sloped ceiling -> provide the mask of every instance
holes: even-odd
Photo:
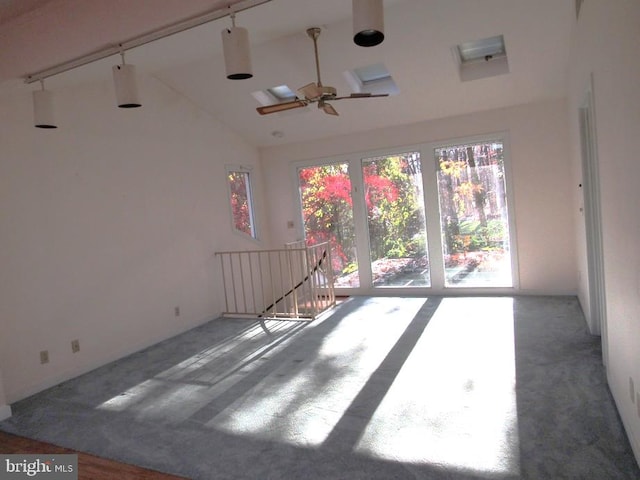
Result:
[[[385,0],[385,42],[372,48],[357,47],[352,41],[350,0],[274,0],[237,15],[237,23],[250,31],[254,78],[235,82],[225,78],[220,31],[231,23],[224,18],[128,52],[127,60],[209,112],[256,147],[310,140],[565,96],[570,31],[575,20],[570,0]],[[0,89],[34,89],[17,80],[39,70],[228,3],[207,0],[0,0]],[[312,44],[304,31],[313,25],[322,27],[319,43],[322,83],[336,87],[341,95],[352,93],[343,74],[348,69],[384,62],[400,89],[400,94],[388,98],[334,102],[340,117],[327,116],[312,106],[287,113],[259,116],[254,109],[260,105],[250,93],[285,83],[293,89],[316,80]],[[510,70],[509,74],[468,82],[461,82],[452,50],[458,43],[504,34]],[[110,65],[118,61],[114,57],[48,79],[48,89],[71,88],[79,83],[110,79]]]

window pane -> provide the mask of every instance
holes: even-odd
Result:
[[[504,167],[503,142],[488,142],[435,149],[438,172],[438,186],[443,253],[445,269],[445,286],[450,287],[512,287],[511,258],[509,240],[509,227]]]
[[[423,187],[419,151],[391,156],[365,159],[362,163],[367,220],[371,258],[372,282],[374,286],[424,287],[430,285],[430,276],[427,246]]]
[[[305,237],[307,243],[314,244],[329,241],[331,246],[332,264],[336,287],[358,287],[359,283],[354,224],[351,191],[351,182],[349,176],[347,163],[337,163],[329,165],[318,166],[299,169],[299,181]]]
[[[254,238],[256,237],[253,216],[253,212],[251,198],[250,181],[248,172],[231,171],[227,173],[230,189],[232,218],[235,229],[248,235]]]

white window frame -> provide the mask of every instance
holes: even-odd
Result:
[[[498,132],[492,134],[476,135],[456,138],[441,142],[433,142],[429,144],[429,150],[431,165],[431,170],[424,180],[425,186],[427,209],[427,216],[438,220],[427,224],[427,234],[429,239],[434,241],[434,252],[438,253],[438,266],[437,285],[432,284],[436,289],[448,293],[458,292],[465,294],[512,293],[520,289],[519,267],[514,200],[513,183],[513,177],[511,169],[511,154],[509,136],[508,132]],[[464,286],[446,287],[442,262],[442,244],[437,177],[437,168],[435,154],[436,149],[462,145],[474,144],[487,142],[499,142],[503,143],[505,186],[507,201],[507,207],[509,231],[509,246],[511,258],[512,287],[468,287]],[[429,228],[433,228],[433,233]]]
[[[519,268],[511,155],[509,133],[504,131],[473,136],[456,137],[440,142],[427,142],[416,144],[401,145],[390,148],[360,151],[347,154],[338,154],[334,156],[291,162],[291,171],[294,188],[293,197],[297,210],[298,218],[302,219],[302,209],[298,188],[298,172],[300,168],[337,163],[348,163],[352,182],[352,192],[357,248],[359,252],[369,248],[368,233],[363,220],[366,216],[364,202],[359,193],[363,189],[362,182],[361,163],[362,159],[396,154],[400,152],[418,151],[421,155],[423,180],[428,249],[429,254],[431,286],[406,289],[401,287],[373,288],[369,281],[371,277],[370,264],[367,260],[358,263],[361,272],[360,287],[336,290],[338,294],[361,295],[443,294],[450,295],[499,294],[513,294],[520,290]],[[504,153],[504,169],[509,225],[512,283],[512,287],[445,287],[445,276],[442,255],[442,245],[435,150],[442,147],[497,141],[503,143]],[[300,221],[298,235],[304,239],[304,223]],[[369,256],[360,254],[363,259]]]
[[[259,239],[258,234],[258,230],[255,207],[253,199],[254,195],[253,191],[254,189],[252,179],[252,167],[243,165],[225,165],[225,179],[227,190],[228,204],[231,227],[233,232],[244,237],[257,241]],[[247,201],[249,210],[250,228],[250,233],[240,230],[236,227],[232,201],[232,194],[229,175],[233,173],[240,173],[246,175],[247,181]]]

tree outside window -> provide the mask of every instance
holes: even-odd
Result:
[[[250,177],[250,173],[246,167],[235,167],[227,169],[227,179],[229,187],[231,209],[232,221],[233,226],[236,230],[252,237],[256,239],[256,232],[253,209]]]

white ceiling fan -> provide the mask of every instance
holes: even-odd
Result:
[[[262,115],[274,113],[297,108],[305,107],[312,103],[317,103],[319,108],[329,115],[339,115],[335,108],[327,101],[333,101],[345,99],[385,97],[389,94],[353,93],[348,96],[337,97],[337,90],[333,87],[323,85],[321,81],[317,42],[321,29],[317,27],[307,29],[308,36],[313,40],[316,66],[317,82],[308,84],[298,89],[298,96],[293,100],[272,105],[258,107],[257,111]]]

